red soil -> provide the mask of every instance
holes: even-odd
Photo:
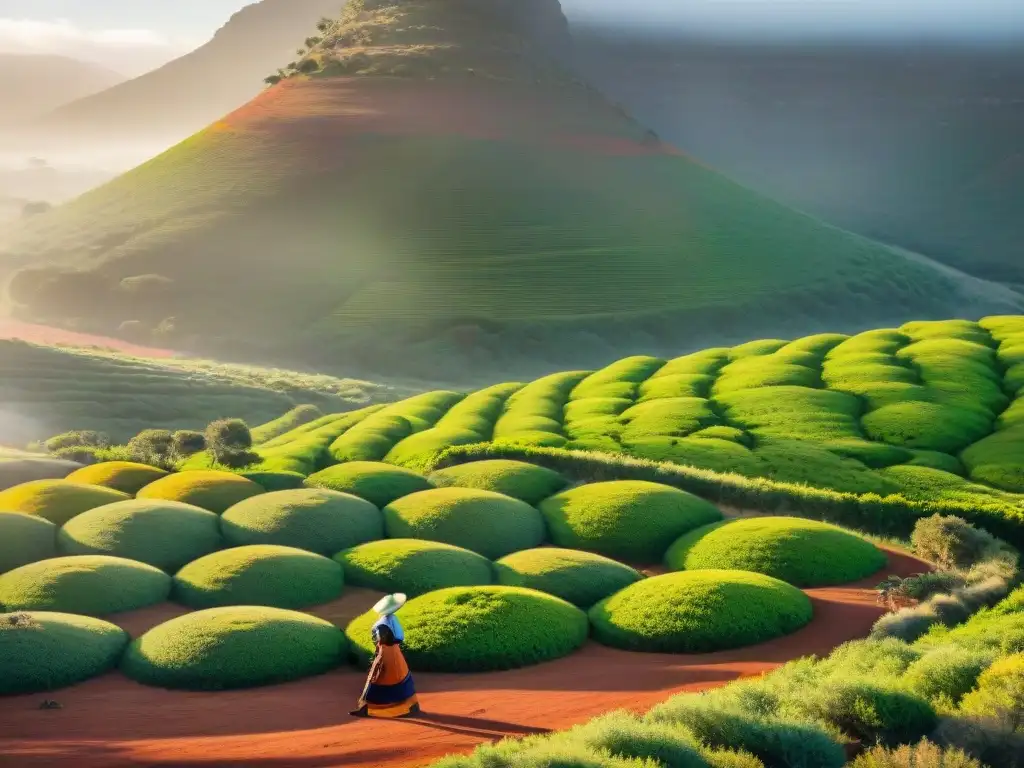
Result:
[[[172,358],[176,353],[170,350],[136,345],[117,339],[71,331],[4,318],[0,318],[0,339],[18,339],[36,344],[51,345],[60,344],[78,347],[96,347],[113,350],[125,354],[153,358]]]
[[[909,575],[929,569],[927,564],[905,554],[891,551],[886,571],[855,585],[809,590],[816,614],[810,625],[792,635],[749,648],[702,655],[631,654],[591,644],[565,659],[526,669],[482,675],[421,674],[416,677],[426,715],[410,721],[351,720],[346,713],[361,689],[363,676],[351,669],[270,688],[218,693],[174,692],[140,686],[114,673],[50,695],[65,707],[59,711],[37,709],[44,696],[32,695],[0,699],[0,765],[22,768],[67,765],[83,768],[122,766],[280,766],[284,768],[399,766],[422,765],[448,753],[469,751],[479,742],[567,727],[618,707],[643,711],[677,692],[702,690],[768,671],[795,657],[826,654],[843,642],[865,635],[882,612],[871,589],[883,574]],[[316,612],[340,623],[368,605],[372,595],[357,592]],[[135,634],[185,610],[171,605],[126,616],[122,624]]]
[[[643,131],[601,99],[580,92],[567,98],[565,93],[549,91],[541,87],[466,81],[413,81],[383,78],[334,78],[309,80],[291,79],[267,91],[214,126],[214,130],[272,134],[276,140],[337,142],[342,135],[413,136],[456,136],[470,139],[529,141],[601,155],[681,154],[676,148],[656,140],[644,141]]]

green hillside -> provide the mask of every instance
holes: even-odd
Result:
[[[1020,312],[1019,296],[994,293],[759,196],[682,155],[591,89],[566,75],[547,53],[566,31],[555,0],[526,3],[389,3],[367,0],[350,8],[274,86],[244,107],[157,158],[92,192],[17,229],[2,246],[2,269],[15,272],[8,296],[20,316],[142,338],[159,326],[166,343],[182,348],[268,354],[318,362],[328,353],[388,371],[435,371],[439,354],[485,370],[527,359],[537,366],[591,366],[627,348],[678,349],[685,339],[802,332],[812,321],[847,328],[962,312]]]
[[[188,359],[146,359],[109,352],[0,340],[0,445],[22,445],[70,430],[96,430],[106,433],[112,440],[123,443],[144,429],[201,429],[213,419],[238,416],[254,424],[271,421],[298,405],[309,404],[328,412],[360,408],[370,403],[394,399],[406,392],[364,381],[275,369]],[[291,426],[287,422],[269,427],[285,431]]]

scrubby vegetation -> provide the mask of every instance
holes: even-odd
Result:
[[[666,565],[673,570],[726,569],[758,572],[800,587],[811,587],[852,582],[879,571],[886,563],[886,555],[873,544],[843,529],[824,523],[789,517],[768,517],[727,521],[703,527],[682,536],[669,549],[665,557]]]
[[[391,538],[410,538],[441,542],[465,548],[492,559],[541,544],[545,538],[544,520],[538,511],[524,502],[495,492],[460,488],[441,488],[422,492],[402,498],[384,508],[384,516],[387,535]]]
[[[330,467],[309,477],[305,485],[352,494],[368,501],[381,508],[407,495],[432,488],[433,484],[417,472],[403,468],[377,462],[352,461]]]
[[[116,666],[129,638],[123,630],[107,622],[88,617],[48,612],[0,613],[0,694],[30,693],[57,689],[97,676]]]
[[[283,491],[254,496],[233,506],[222,516],[221,525],[225,541],[232,546],[263,544],[293,547],[326,556],[332,556],[340,551],[356,545],[383,538],[384,526],[380,510],[368,502],[352,495],[321,489],[302,489],[290,491]]]
[[[346,583],[387,593],[401,592],[413,596],[449,587],[487,585],[493,581],[492,564],[484,557],[469,550],[442,543],[412,539],[389,539],[360,545],[338,553],[334,558],[344,567]]]
[[[297,609],[329,602],[341,594],[344,578],[341,566],[328,558],[294,548],[269,545],[254,545],[237,547],[214,553],[189,563],[174,576],[174,600],[196,609],[234,605],[250,605]]]
[[[626,588],[597,604],[589,611],[595,637],[601,643],[624,649],[649,652],[700,653],[750,645],[792,632],[811,621],[812,610],[809,598],[799,590],[779,580],[758,574],[723,570],[703,570],[663,575],[643,580]]]
[[[494,565],[497,583],[504,585],[529,588],[551,594],[584,609],[640,580],[643,576],[632,568],[605,557],[587,552],[549,547],[519,551],[497,561]]]
[[[58,532],[58,548],[64,555],[110,555],[149,564],[172,574],[186,564],[221,548],[222,540],[217,516],[200,508],[177,502],[140,500],[118,502],[98,507],[73,519]]]
[[[659,562],[672,542],[688,531],[721,519],[722,513],[711,504],[686,492],[668,486],[638,481],[616,481],[582,486],[547,499],[539,506],[549,526],[553,543],[563,547],[588,550],[629,562],[640,563]]]
[[[467,672],[507,669],[530,665],[564,656],[581,646],[587,640],[588,624],[585,612],[564,601],[533,590],[501,586],[478,586],[443,589],[410,600],[398,613],[408,638],[402,648],[413,667],[427,671]],[[374,652],[369,630],[378,616],[372,611],[354,620],[348,627],[346,633],[358,655],[365,663]]]
[[[215,690],[250,687],[292,680],[325,672],[344,662],[347,645],[343,632],[330,623],[302,613],[267,607],[225,607],[195,612],[167,622],[149,631],[130,645],[121,663],[122,672],[136,681],[153,686],[194,690]]]
[[[0,493],[0,510],[22,513],[43,518],[59,526],[92,509],[128,499],[128,495],[116,490],[70,482],[65,480],[40,480],[18,485]]]

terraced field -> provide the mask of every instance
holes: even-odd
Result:
[[[69,430],[97,430],[108,434],[115,442],[124,442],[145,428],[196,429],[220,417],[241,417],[255,424],[267,422],[298,405],[308,403],[328,411],[360,408],[371,402],[393,399],[400,392],[368,382],[275,369],[174,358],[146,358],[98,350],[38,345],[0,339],[0,444],[23,445]]]

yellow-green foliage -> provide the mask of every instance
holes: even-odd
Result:
[[[584,372],[568,372],[548,376],[530,383],[509,397],[503,413],[495,424],[493,438],[498,440],[536,445],[560,446],[566,442],[562,429],[565,406],[572,391],[588,374]]]
[[[330,447],[353,427],[370,418],[386,406],[378,405],[351,412],[329,415],[306,424],[277,437],[258,447],[255,452],[263,459],[257,468],[267,471],[289,471],[307,475],[314,473],[331,461]]]
[[[138,499],[109,504],[86,512],[67,523],[58,533],[58,549],[66,555],[110,555],[149,564],[172,574],[183,565],[218,549],[222,543],[217,515],[200,508],[177,502]]]
[[[56,542],[57,526],[44,518],[18,513],[0,512],[0,574],[4,573],[24,565],[53,557],[56,553]]]
[[[1000,489],[1017,493],[1024,493],[1024,423],[1017,426],[1011,426],[982,439],[969,447],[961,454],[961,458],[967,468],[971,479]]]
[[[90,617],[47,612],[0,614],[0,695],[31,693],[59,689],[99,675],[116,666],[129,639],[126,632],[113,624]]]
[[[532,504],[536,504],[562,490],[569,484],[568,480],[554,471],[524,462],[505,460],[491,460],[489,461],[473,462],[437,471],[430,475],[430,482],[439,487],[450,487],[471,488],[496,492]]]
[[[926,739],[915,745],[902,745],[892,749],[878,744],[861,754],[850,764],[850,768],[985,768],[979,761],[972,758],[962,750],[955,748],[940,748]]]
[[[324,415],[317,406],[308,404],[295,407],[276,419],[272,420],[252,429],[251,433],[254,445],[259,445],[292,431],[298,427],[323,417]]]
[[[171,589],[171,578],[160,569],[138,562],[110,556],[76,556],[56,558],[29,564],[0,576],[0,604],[10,611],[43,611],[100,616],[138,609],[166,601]]]
[[[730,350],[726,348],[712,348],[680,357],[669,361],[649,378],[651,382],[662,378],[685,374],[714,377],[717,373],[729,360]]]
[[[613,481],[580,486],[548,499],[539,506],[549,526],[552,541],[560,547],[587,550],[628,562],[641,563],[659,562],[670,544],[685,532],[721,519],[721,512],[710,503],[683,491],[663,485],[640,481]]]
[[[387,535],[391,538],[410,538],[441,542],[468,549],[491,559],[499,558],[512,552],[537,546],[545,540],[545,529],[542,515],[527,503],[495,492],[460,488],[440,488],[409,495],[394,502],[383,509]]]
[[[328,556],[353,546],[384,537],[383,522],[380,510],[369,502],[352,495],[324,489],[299,489],[271,493],[249,498],[230,508],[221,518],[221,527],[226,542],[232,546],[263,544],[293,547]]]
[[[179,602],[197,609],[233,605],[255,605],[297,609],[329,602],[341,594],[344,580],[341,566],[328,558],[295,548],[270,545],[252,545],[237,547],[210,554],[185,566],[174,576],[174,598]]]
[[[245,499],[264,493],[263,487],[252,481],[231,473],[207,470],[195,470],[172,474],[146,486],[138,492],[137,497],[143,499],[173,501],[193,505],[217,514],[221,514],[232,506]]]
[[[364,499],[381,508],[402,497],[432,488],[432,483],[420,474],[408,469],[378,462],[360,462],[356,461],[332,466],[307,478],[306,485],[351,494]]]
[[[822,586],[856,581],[880,570],[886,564],[886,556],[875,545],[852,533],[826,523],[791,517],[758,517],[715,523],[683,535],[669,549],[665,556],[666,565],[673,570],[723,569],[759,572],[800,587]]]
[[[635,399],[638,384],[648,379],[665,365],[665,361],[657,358],[642,356],[635,356],[622,359],[584,378],[570,393],[570,400],[612,397],[624,397],[628,399]]]
[[[217,690],[252,687],[289,681],[326,672],[342,663],[347,651],[347,643],[341,630],[326,621],[304,614],[276,608],[246,606],[215,608],[191,613],[160,625],[135,640],[129,647],[121,663],[123,673],[141,683],[165,688],[195,690]]]
[[[646,579],[630,586],[594,606],[589,613],[596,640],[602,643],[627,650],[650,652],[689,653],[709,652],[750,645],[792,632],[811,621],[812,607],[809,598],[798,589],[774,578],[749,572],[722,570],[704,570],[675,573]]]
[[[708,396],[714,377],[710,375],[689,373],[681,373],[665,376],[655,376],[640,384],[638,392],[640,402],[665,398],[689,397],[704,398]]]
[[[481,586],[477,587],[457,587],[434,591],[411,600],[396,614],[407,632],[403,650],[413,669],[465,673],[517,668],[565,656],[580,647],[587,640],[588,628],[586,613],[564,601],[534,590],[502,586]],[[345,631],[360,660],[367,662],[374,651],[370,631],[379,616],[371,611],[355,619]]]
[[[600,555],[581,551],[547,547],[516,552],[497,561],[494,566],[498,584],[535,589],[558,597],[582,608],[588,608],[597,602],[641,579],[641,574],[632,568]]]
[[[79,515],[94,508],[128,499],[128,494],[105,488],[69,482],[65,480],[38,480],[13,487],[0,493],[0,510],[12,512],[17,512],[40,517],[60,526]]]
[[[338,553],[334,558],[344,567],[346,582],[356,586],[388,593],[399,592],[414,596],[446,587],[488,585],[493,579],[491,562],[484,557],[469,550],[442,543],[412,539],[388,539],[361,545]]]
[[[718,419],[708,400],[694,397],[678,397],[651,400],[636,404],[621,413],[620,420],[623,424],[621,435],[624,440],[633,440],[653,436],[685,436],[702,428],[715,425]]]
[[[1024,723],[1024,653],[1016,653],[996,661],[981,674],[978,680],[977,688],[966,695],[961,703],[961,711],[969,715],[994,718],[1006,721],[1012,728],[1020,728]]]
[[[339,463],[350,461],[380,461],[402,440],[412,434],[426,430],[438,422],[444,413],[462,399],[463,395],[454,392],[437,391],[423,394],[386,407],[368,417],[336,439],[330,446],[330,455]]]
[[[168,472],[155,467],[131,462],[111,461],[84,467],[70,474],[66,479],[70,482],[107,487],[134,496],[144,487],[166,476]]]
[[[723,415],[728,423],[746,430],[759,437],[821,441],[862,437],[858,419],[862,408],[855,397],[839,392],[792,386],[773,386],[735,391],[716,396],[716,400],[723,411]]]

